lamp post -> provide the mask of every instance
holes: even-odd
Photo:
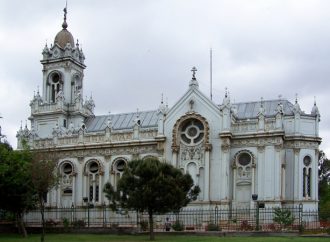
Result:
[[[252,199],[255,203],[256,201],[256,226],[255,230],[258,231],[259,231],[259,207],[258,194],[252,194]]]

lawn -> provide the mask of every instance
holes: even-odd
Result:
[[[205,242],[203,241],[212,242],[301,242],[321,242],[330,241],[330,238],[315,238],[307,237],[309,238],[299,237],[229,237],[201,236],[179,235],[156,235],[156,241],[167,242],[181,242],[185,241],[192,242]],[[128,242],[149,241],[148,236],[144,235],[101,235],[79,234],[47,234],[44,242],[113,242],[117,241],[124,242]],[[36,242],[40,241],[40,235],[31,235],[26,239],[22,238],[17,235],[4,235],[0,234],[0,242]]]

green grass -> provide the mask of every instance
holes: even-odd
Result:
[[[192,242],[205,242],[203,241],[212,242],[321,242],[330,241],[330,238],[319,238],[287,237],[220,237],[210,236],[176,235],[156,235],[156,241],[167,242],[181,242],[185,241]],[[79,234],[46,234],[45,242],[113,242],[117,241],[124,242],[128,242],[149,241],[149,237],[146,235],[101,235]],[[0,234],[0,242],[36,242],[40,241],[40,235],[29,235],[28,238],[23,238],[17,235],[6,235]]]

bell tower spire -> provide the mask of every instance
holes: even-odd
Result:
[[[66,21],[67,9],[67,2],[66,0],[66,5],[64,9],[63,8],[64,14],[64,20],[62,25],[63,29],[67,29],[68,25]]]

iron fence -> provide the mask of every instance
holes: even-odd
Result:
[[[183,209],[176,213],[158,214],[154,215],[154,231],[164,231],[167,217],[173,228],[188,231],[206,231],[210,230],[233,231],[254,231],[258,230],[263,231],[290,231],[313,230],[330,228],[330,217],[322,216],[319,211],[306,211],[301,207],[283,208],[276,211],[276,208],[236,209],[224,209],[216,207],[213,209],[205,210],[199,209]],[[128,228],[146,229],[148,225],[148,214],[124,210],[113,211],[109,208],[105,206],[97,207],[46,208],[44,215],[47,226],[62,227],[60,226],[85,227]],[[24,219],[26,226],[41,226],[41,215],[39,210],[33,210],[24,215]]]

